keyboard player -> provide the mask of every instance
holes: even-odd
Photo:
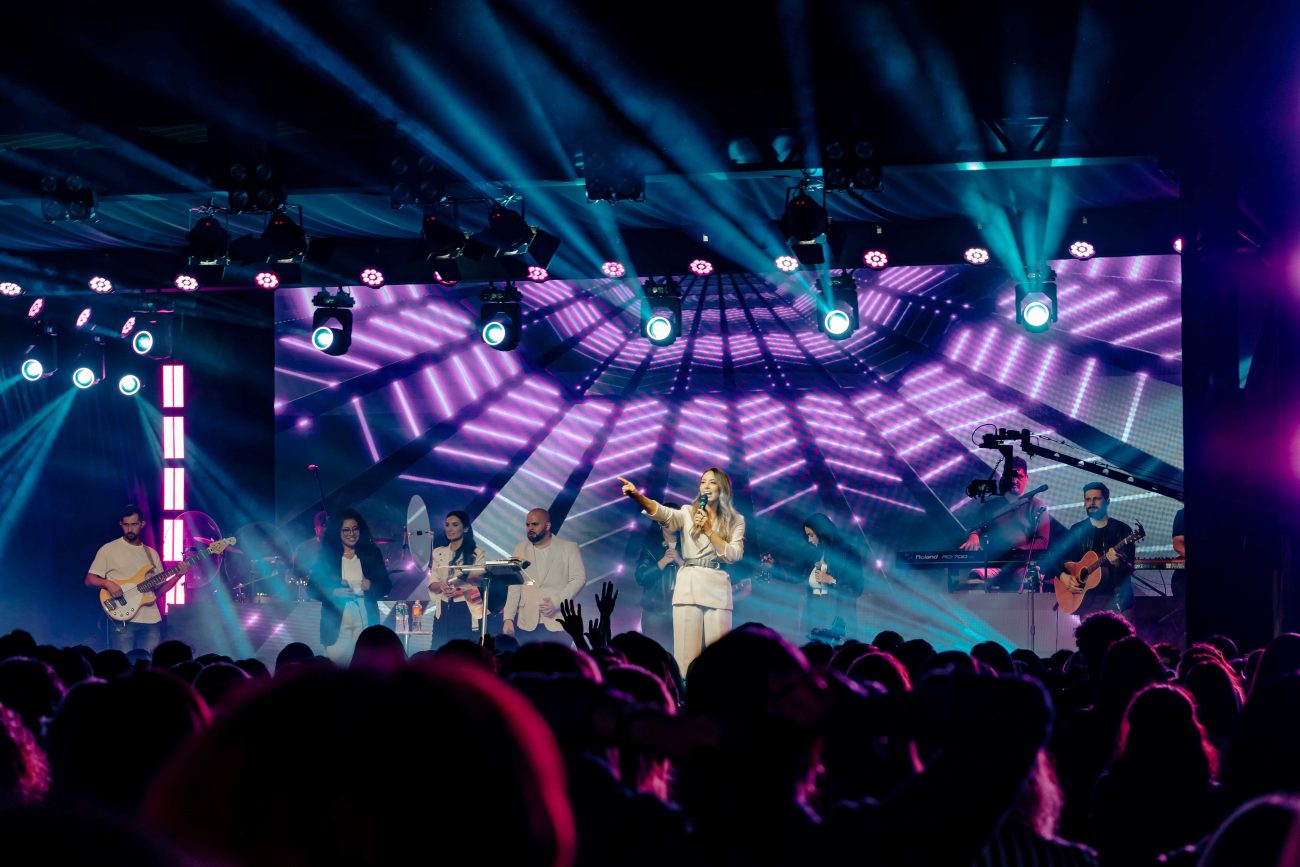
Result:
[[[1012,461],[1011,473],[1000,482],[1001,496],[982,502],[978,523],[989,525],[983,534],[972,532],[960,547],[962,551],[986,551],[989,560],[1015,560],[1017,564],[973,569],[969,577],[984,581],[986,589],[1019,589],[1025,577],[1025,564],[1032,550],[1036,558],[1049,547],[1050,539],[1050,522],[1045,503],[1037,497],[1023,497],[1028,487],[1027,462],[1016,456]]]

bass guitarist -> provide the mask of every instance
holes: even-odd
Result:
[[[1131,580],[1135,555],[1135,543],[1122,544],[1134,531],[1129,525],[1108,515],[1110,493],[1105,483],[1091,482],[1083,487],[1083,505],[1088,517],[1069,528],[1063,544],[1057,551],[1057,562],[1078,562],[1090,550],[1102,558],[1100,582],[1097,587],[1088,590],[1078,613],[1080,617],[1102,609],[1118,612],[1132,623],[1134,599]],[[1076,583],[1069,572],[1062,570],[1057,579],[1073,589]]]
[[[123,508],[120,521],[122,536],[104,545],[99,549],[85,578],[86,586],[107,590],[114,597],[122,596],[122,588],[114,581],[129,579],[145,566],[156,572],[163,569],[159,552],[143,543],[140,537],[144,527],[140,508],[132,503]],[[156,601],[142,605],[129,621],[110,621],[111,647],[127,653],[134,649],[144,649],[152,653],[160,642],[162,616]],[[156,596],[160,598],[182,577],[189,567],[183,567],[171,581],[157,589]]]

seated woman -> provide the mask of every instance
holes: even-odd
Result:
[[[380,623],[377,601],[391,591],[391,581],[382,554],[374,542],[365,519],[354,509],[340,512],[336,525],[327,532],[321,544],[321,550],[311,571],[309,583],[312,594],[321,601],[320,640],[326,656],[337,664],[347,664],[350,660],[358,634],[368,626]]]
[[[484,550],[477,546],[468,514],[456,509],[446,516],[444,526],[447,545],[434,549],[429,577],[429,607],[435,616],[432,646],[437,647],[453,640],[462,639],[477,642],[484,612],[484,603],[478,588],[482,573],[460,573],[452,567],[463,565],[481,565],[486,558]]]

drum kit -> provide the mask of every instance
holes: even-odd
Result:
[[[268,522],[251,522],[235,531],[239,544],[191,568],[186,577],[187,587],[193,590],[209,587],[218,576],[234,602],[304,601],[308,598],[307,575],[311,562],[319,550],[319,542],[313,538],[294,546],[285,532],[276,525]],[[428,572],[435,538],[429,521],[427,508],[419,494],[410,499],[401,536],[374,537],[395,580],[393,598],[404,598],[403,593],[414,588]],[[181,515],[184,531],[183,545],[186,549],[206,545],[222,537],[221,529],[211,517],[201,512],[186,512]],[[397,575],[411,575],[414,583],[410,589],[395,586],[403,582]]]

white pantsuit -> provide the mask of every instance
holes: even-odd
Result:
[[[706,647],[728,632],[732,625],[732,586],[727,572],[717,566],[738,562],[743,555],[745,521],[738,515],[729,532],[727,545],[719,552],[707,536],[692,534],[694,505],[687,505],[673,511],[657,504],[652,518],[669,530],[677,530],[680,536],[683,556],[687,564],[679,570],[673,596],[674,654],[682,674],[686,675],[690,665]],[[717,565],[701,565],[716,560]]]

